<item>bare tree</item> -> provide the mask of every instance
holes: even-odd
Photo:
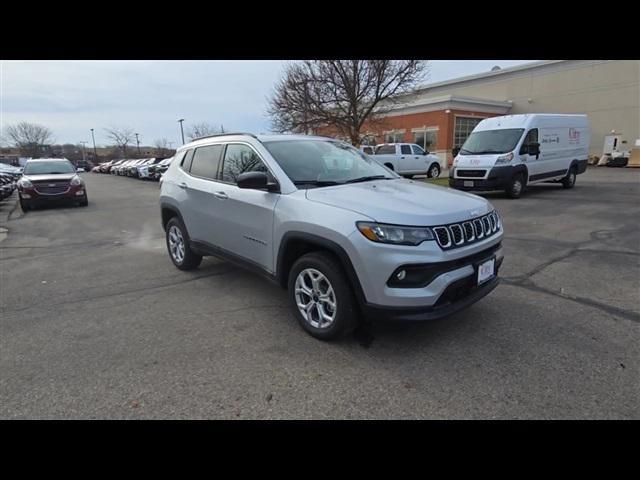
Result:
[[[110,127],[105,129],[108,138],[113,141],[113,142],[117,148],[121,149],[123,156],[123,158],[127,159],[127,148],[128,144],[132,143],[135,136],[134,130],[128,127]]]
[[[169,142],[167,138],[164,137],[159,139],[154,140],[154,147],[159,151],[161,156],[166,156],[169,149]]]
[[[16,147],[20,148],[22,154],[26,156],[37,157],[42,153],[43,147],[50,146],[54,139],[52,131],[48,128],[42,125],[25,122],[21,122],[14,125],[10,125],[6,127],[6,135],[10,141]]]
[[[188,128],[186,133],[188,138],[192,141],[206,136],[220,133],[224,133],[224,128],[222,125],[219,129],[215,127],[206,122],[202,122],[193,124]]]
[[[287,65],[282,79],[278,82],[270,99],[267,113],[271,117],[273,130],[284,132],[290,131],[307,133],[311,130],[323,127],[335,129],[337,134],[347,137],[355,145],[361,142],[360,130],[366,122],[374,122],[391,109],[399,96],[412,92],[418,84],[424,80],[428,70],[428,62],[416,60],[312,60]]]

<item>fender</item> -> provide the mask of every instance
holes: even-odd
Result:
[[[186,224],[178,208],[175,206],[166,202],[161,202],[160,207],[161,205],[162,223],[163,230],[165,230],[166,224],[168,221],[168,217],[165,222],[165,211],[169,211],[175,214],[180,220],[185,227],[185,229],[187,228]],[[188,235],[188,229],[187,232]]]
[[[276,271],[276,278],[278,282],[283,288],[287,287],[288,276],[289,272],[286,263],[287,258],[286,255],[288,247],[293,243],[298,241],[327,250],[334,254],[340,261],[344,269],[358,302],[361,306],[366,303],[364,293],[356,272],[346,251],[340,245],[335,242],[316,235],[298,231],[290,231],[285,233],[281,240],[277,256]]]

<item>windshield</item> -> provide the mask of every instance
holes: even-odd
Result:
[[[28,162],[24,169],[24,174],[27,175],[50,174],[63,174],[74,173],[77,171],[72,164],[65,160],[59,161],[55,161]]]
[[[473,132],[467,139],[458,154],[464,155],[479,154],[501,154],[513,151],[525,129],[501,129],[499,130],[490,130]]]
[[[294,184],[306,187],[348,183],[378,179],[393,179],[397,177],[368,156],[351,146],[338,141],[308,139],[310,140],[288,140],[263,142],[264,146],[271,154]]]

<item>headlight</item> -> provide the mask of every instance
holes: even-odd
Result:
[[[82,185],[84,183],[82,179],[78,176],[76,174],[71,180],[70,184],[74,186]]]
[[[512,152],[508,154],[498,157],[496,161],[495,165],[505,165],[511,162],[511,161],[514,157],[514,155]]]
[[[357,222],[356,224],[358,229],[365,237],[374,242],[416,246],[427,240],[433,240],[434,236],[430,228],[424,227],[397,226],[366,222]]]
[[[23,188],[33,188],[33,184],[28,179],[24,178],[23,178],[18,181],[18,185]]]
[[[455,167],[457,166],[458,162],[458,157],[456,156],[453,161],[452,166]]]

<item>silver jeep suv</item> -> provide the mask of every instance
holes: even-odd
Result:
[[[498,285],[498,270],[503,259],[501,219],[488,201],[475,195],[402,178],[351,146],[331,138],[291,135],[224,134],[203,138],[181,147],[163,178],[160,199],[163,225],[170,258],[179,270],[195,269],[205,255],[214,255],[259,272],[287,289],[294,315],[305,330],[319,339],[333,338],[354,328],[359,320],[383,317],[404,320],[428,320],[451,314],[481,299]]]

